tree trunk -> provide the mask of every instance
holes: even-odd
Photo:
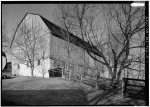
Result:
[[[68,78],[70,82],[70,74],[69,67],[69,63],[67,61],[67,66]]]
[[[118,85],[120,80],[120,77],[122,70],[118,70],[120,71],[117,73],[116,85]]]
[[[70,56],[69,45],[69,41],[68,43],[68,47],[67,48],[68,54],[67,65],[67,69],[68,75],[69,77],[68,76],[70,82],[70,75],[69,66]]]
[[[64,76],[64,69],[62,67],[62,78],[66,78]]]
[[[140,79],[140,74],[141,76],[140,72],[141,74],[141,47],[140,49],[140,63],[139,68],[138,79]]]
[[[97,66],[95,59],[94,61],[97,72],[96,70],[96,78],[95,89],[99,89],[98,83],[99,75],[99,70]]]
[[[122,69],[120,69],[116,75],[116,73],[115,71],[114,75],[112,79],[112,83],[113,89],[116,89],[119,84],[119,81]]]
[[[31,75],[34,79],[34,72],[33,74],[34,68],[31,67]]]
[[[129,70],[127,68],[127,79],[129,76]]]
[[[81,81],[80,79],[81,83],[83,79],[83,72],[82,70],[80,77],[81,75]]]
[[[69,81],[71,81],[71,69],[69,72]]]
[[[116,73],[114,72],[112,76],[112,82],[113,84],[116,80]]]
[[[125,77],[125,68],[124,70],[124,79]]]
[[[115,65],[114,66],[113,74],[112,81],[115,81],[116,79],[117,67],[117,61],[114,61]]]
[[[95,88],[98,89],[99,89],[98,83],[99,75],[99,71],[97,71],[96,80]]]
[[[114,68],[112,78],[111,84],[113,87],[113,89],[116,89],[116,84],[117,86],[116,81],[117,83],[117,78],[116,74],[117,72],[117,68]]]

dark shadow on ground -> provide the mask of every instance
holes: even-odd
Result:
[[[92,106],[93,105],[97,105],[99,101],[103,100],[102,99],[110,97],[112,95],[114,95],[118,92],[110,90],[107,90],[105,91],[101,94],[100,95],[98,94],[92,99],[88,102],[90,103],[93,102]],[[94,90],[94,92],[95,92],[95,91]]]
[[[91,91],[87,91],[86,94],[90,94],[96,92],[98,90],[89,90]],[[94,88],[93,87],[93,89],[94,89]]]
[[[17,78],[15,76],[11,76],[11,77],[4,78],[6,79],[10,79]],[[4,79],[3,77],[2,79]]]
[[[93,105],[119,105],[119,106],[123,105],[126,106],[124,105],[128,106],[126,105],[134,106],[132,105],[140,106],[142,105],[143,106],[145,105],[144,101],[142,101],[130,98],[124,98],[121,93],[121,91],[117,90],[105,90],[105,91],[99,94],[96,94],[93,98],[88,101],[88,104]],[[88,94],[92,94],[91,92]],[[95,92],[94,90],[93,93]]]
[[[57,89],[55,90],[3,90],[2,93],[2,105],[8,106],[10,105],[14,106],[29,105],[61,105],[85,105],[89,104],[87,102],[86,96],[83,90],[75,89]]]

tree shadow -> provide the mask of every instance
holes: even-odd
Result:
[[[99,94],[94,97],[94,98],[87,102],[90,103],[88,104],[92,103],[92,105],[97,105],[98,103],[99,102],[104,99],[108,99],[107,98],[116,94],[117,94],[117,91],[115,90],[106,90],[101,94]]]
[[[13,106],[30,105],[41,105],[39,106],[46,105],[87,105],[88,103],[86,97],[86,96],[83,90],[79,89],[56,89],[54,90],[3,90],[2,93],[2,105],[7,106],[13,105]]]
[[[108,104],[108,102],[105,104],[114,105],[125,105],[128,106],[126,105],[135,106],[144,106],[145,105],[145,101],[133,99],[131,98],[125,98],[127,99],[122,99],[115,101],[110,101]]]
[[[135,99],[129,98],[124,98],[120,92],[119,90],[103,90],[105,91],[101,93],[94,96],[95,97],[90,100],[87,102],[91,105],[120,105],[118,106],[123,105],[128,105],[132,106],[135,105],[140,106],[138,105],[142,106],[140,105],[144,106],[145,104],[145,102],[144,101],[140,101]],[[93,94],[95,92],[94,90]]]
[[[86,92],[86,94],[90,94],[96,92],[97,92],[96,88],[95,90],[90,90]],[[94,88],[93,87],[93,89],[94,89]]]

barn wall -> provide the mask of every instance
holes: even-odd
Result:
[[[50,34],[49,30],[43,21],[40,17],[39,15],[27,14],[27,15],[24,19],[20,25],[20,26],[17,31],[16,36],[17,37],[21,33],[20,30],[20,29],[23,25],[23,23],[26,23],[30,29],[32,28],[36,28],[31,32],[30,33],[32,36],[32,33],[36,31],[36,39],[37,37],[36,45],[37,49],[39,49],[37,54],[35,64],[37,64],[38,59],[39,60],[41,60],[42,56],[44,50],[45,51],[44,58],[47,58],[44,62],[44,65],[39,65],[35,65],[34,75],[38,77],[42,77],[43,76],[42,73],[42,69],[43,67],[41,66],[44,66],[45,71],[43,71],[48,73],[45,73],[45,77],[49,78],[48,69],[50,69],[50,60],[48,58],[49,58],[50,52]],[[20,64],[20,69],[18,69],[18,65],[14,65],[13,68],[14,74],[25,76],[31,76],[31,71],[30,67],[27,67],[26,63],[24,64]],[[41,44],[41,40],[42,40],[44,47],[42,48],[40,48]],[[16,51],[17,54],[17,51],[15,49],[13,50]]]
[[[49,78],[49,74],[48,71],[50,68],[50,59],[48,58],[43,60],[41,59],[40,61],[40,65],[38,65],[38,61],[36,61],[36,66],[34,72],[34,76],[39,77],[43,77],[43,74],[45,78]]]
[[[29,14],[26,17],[24,22],[28,23],[31,26],[35,26],[33,27],[40,26],[40,29],[38,30],[41,30],[39,35],[36,36],[42,36],[42,40],[43,39],[45,44],[43,49],[39,50],[38,54],[40,55],[37,57],[37,61],[43,59],[41,58],[44,48],[46,52],[45,57],[46,58],[48,58],[43,62],[45,62],[45,66],[46,66],[45,70],[48,71],[48,69],[52,69],[55,68],[53,64],[55,62],[60,62],[64,64],[61,64],[61,67],[65,67],[66,69],[66,63],[68,60],[68,55],[67,50],[68,42],[58,38],[51,34],[51,33],[43,21],[40,17],[41,16]],[[71,48],[69,63],[70,63],[69,68],[69,70],[73,71],[72,74],[75,73],[90,72],[96,72],[94,69],[95,66],[93,62],[94,62],[92,58],[90,58],[86,51],[81,48],[74,45],[70,43],[69,44],[69,48]],[[20,75],[24,75],[31,76],[30,70],[29,67],[22,65],[19,73]],[[36,76],[41,76],[43,75],[37,72],[42,72],[42,67],[38,66],[36,67],[34,72]],[[40,43],[40,41],[39,39],[37,43]],[[48,77],[48,73],[47,72],[46,77]],[[48,59],[50,60],[47,60]],[[24,72],[26,73],[23,73]]]
[[[51,47],[50,56],[52,58],[57,59],[67,62],[68,60],[68,55],[67,48],[68,50],[67,45],[70,45],[69,46],[70,50],[71,48],[69,62],[73,64],[80,65],[84,65],[84,52],[82,48],[81,50],[81,48],[74,45],[70,43],[68,44],[69,43],[68,42],[58,38],[52,35],[51,36],[51,41],[50,46],[51,44],[50,49]],[[88,57],[86,54],[86,63],[88,63]]]
[[[51,34],[50,37],[51,38],[50,41],[50,58],[54,59],[53,60],[52,62],[54,63],[55,60],[61,62],[63,62],[66,69],[66,64],[68,60],[67,46],[69,45],[69,48],[73,50],[71,51],[70,52],[70,57],[69,61],[70,65],[69,66],[69,71],[70,69],[71,73],[77,75],[75,74],[80,74],[84,72],[88,73],[88,70],[90,70],[94,73],[91,74],[95,75],[96,70],[95,70],[94,66],[95,67],[93,59],[89,56],[87,52],[81,48],[74,45],[56,37]]]
[[[45,61],[41,60],[40,61],[40,65],[38,65],[38,61],[35,61],[34,78],[35,77],[43,77],[43,73],[45,78],[49,78],[49,74],[48,71],[50,68],[50,59],[49,58],[45,59],[43,60]],[[19,63],[20,67],[18,70],[18,65],[16,65],[16,74],[22,76],[31,76],[31,69],[28,65],[27,67],[27,64],[20,64]]]

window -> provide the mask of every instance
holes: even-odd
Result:
[[[38,65],[40,65],[40,60],[38,60]]]
[[[20,69],[20,65],[18,63],[18,69]]]

